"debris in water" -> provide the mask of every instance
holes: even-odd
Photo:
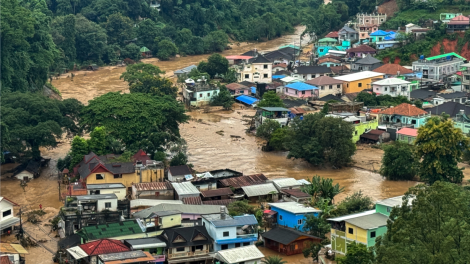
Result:
[[[218,131],[216,133],[222,136],[224,136],[224,131],[222,130]]]

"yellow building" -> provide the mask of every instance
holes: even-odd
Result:
[[[365,89],[371,89],[371,83],[379,79],[383,79],[385,74],[369,71],[363,71],[359,72],[335,77],[333,78],[335,79],[343,81],[343,94],[348,93],[360,92]]]
[[[163,180],[164,174],[163,167],[157,166],[154,163],[143,167],[142,160],[135,160],[131,162],[113,162],[114,155],[98,156],[91,151],[89,154],[84,156],[84,158],[76,168],[82,182],[89,184],[117,183],[121,183],[127,187],[132,187],[132,183],[150,182]],[[150,160],[148,157],[145,161]]]

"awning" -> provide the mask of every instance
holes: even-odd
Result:
[[[83,249],[78,246],[77,246],[67,249],[67,252],[75,258],[73,259],[80,259],[86,257],[88,257],[88,255]]]
[[[151,243],[147,244],[135,245],[132,246],[133,250],[137,250],[149,248],[156,248],[165,247],[167,246],[165,242],[162,242],[158,243]]]
[[[235,98],[235,100],[236,100],[246,104],[251,105],[259,101],[259,100],[253,97],[244,95],[242,95]]]
[[[12,226],[16,224],[17,223],[19,223],[20,219],[16,217],[12,217],[10,218],[0,222],[0,230],[3,230]]]

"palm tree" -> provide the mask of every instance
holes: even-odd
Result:
[[[311,203],[314,204],[321,198],[330,200],[330,204],[332,203],[335,196],[343,191],[345,187],[341,187],[337,184],[333,185],[333,179],[329,178],[323,178],[317,175],[316,175],[311,178],[306,179],[312,184],[307,185],[303,185],[301,188],[302,191],[312,196],[312,200]]]
[[[261,261],[262,263],[267,264],[283,264],[287,263],[287,261],[283,261],[282,258],[276,255],[271,256],[265,257],[265,259]]]

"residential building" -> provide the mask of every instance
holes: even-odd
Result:
[[[343,94],[350,93],[359,92],[365,89],[371,89],[371,83],[380,79],[382,79],[385,74],[381,73],[378,73],[370,71],[363,71],[361,72],[353,73],[341,76],[332,77],[337,80],[343,81]]]
[[[197,69],[197,66],[195,65],[191,65],[184,68],[180,69],[174,71],[174,74],[178,77],[185,75],[187,76],[191,71],[191,70],[196,69]]]
[[[1,211],[0,220],[0,226],[1,234],[7,233],[8,231],[12,232],[13,230],[13,226],[20,222],[19,218],[14,216],[14,206],[19,206],[18,204],[12,201],[5,197],[0,196],[0,213]]]
[[[121,183],[111,183],[107,184],[92,184],[86,185],[86,190],[87,188],[88,195],[113,194],[117,197],[118,200],[125,200],[126,198],[127,192],[127,188]]]
[[[421,27],[412,23],[408,23],[410,24],[405,25],[405,34],[411,34],[412,32],[412,30],[417,29],[421,29]]]
[[[287,65],[294,61],[295,57],[293,56],[297,55],[291,52],[291,53],[284,52],[279,50],[276,50],[263,54],[264,55],[262,56],[271,62],[275,65],[279,64],[284,63]]]
[[[331,117],[340,118],[349,123],[353,124],[354,130],[352,139],[354,143],[358,142],[360,140],[360,136],[369,131],[378,128],[379,123],[377,118],[362,116],[355,116],[354,114],[346,112],[339,112],[341,113],[329,114],[328,113],[327,117]]]
[[[181,165],[177,166],[173,166],[169,167],[168,172],[168,180],[172,182],[176,182],[185,180],[189,180],[193,178],[192,171],[187,165]]]
[[[382,24],[387,20],[387,16],[386,14],[376,13],[369,13],[371,14],[363,13],[359,13],[357,14],[356,15],[356,22],[357,20],[356,29],[358,26],[365,25],[370,25],[368,24],[380,26]]]
[[[446,114],[450,116],[450,118],[454,118],[459,114],[461,114],[470,115],[470,106],[465,105],[458,102],[449,101],[434,107],[425,109],[425,111],[426,111],[432,115],[438,115],[440,116],[445,113]]]
[[[238,264],[242,263],[247,264],[255,264],[262,263],[261,259],[265,257],[258,248],[254,245],[249,245],[251,246],[246,246],[235,248],[217,251],[215,258],[223,263],[230,264]]]
[[[413,128],[409,128],[405,127],[406,128],[402,128],[398,131],[397,132],[397,141],[398,141],[412,145],[413,145],[417,137],[418,133],[418,129]]]
[[[307,203],[311,201],[311,195],[308,194],[304,192],[303,193],[301,189],[284,189],[280,190],[280,192],[282,194],[282,198],[284,201],[302,203]]]
[[[98,256],[98,263],[107,264],[114,264],[121,263],[132,264],[155,263],[157,260],[148,252],[138,250],[140,251],[132,251],[116,253],[104,254]]]
[[[299,189],[302,184],[298,183],[296,179],[292,178],[275,178],[277,179],[273,179],[272,181],[277,190],[280,191],[283,189]]]
[[[182,212],[178,210],[170,210],[166,211],[159,211],[154,213],[149,217],[154,219],[153,223],[151,222],[146,222],[146,226],[147,228],[151,227],[155,227],[155,230],[161,230],[169,228],[181,226],[182,224]]]
[[[74,174],[80,176],[80,180],[88,185],[93,184],[123,183],[127,187],[131,187],[133,183],[145,182],[149,182],[163,177],[163,168],[157,168],[152,165],[150,166],[145,166],[141,164],[135,164],[135,162],[115,162],[114,158],[118,156],[112,154],[101,156],[97,156],[95,153],[91,152],[89,154],[85,155],[83,159],[74,169]]]
[[[220,179],[235,177],[241,176],[244,174],[241,172],[237,171],[227,168],[226,169],[222,169],[212,170],[208,172],[214,177],[217,178],[222,178]]]
[[[412,30],[412,34],[414,38],[415,41],[418,40],[424,39],[426,34],[428,34],[426,33],[432,29],[428,28],[421,28],[419,29],[414,29]]]
[[[217,200],[228,199],[234,194],[230,188],[218,188],[220,189],[216,189],[201,191],[201,195],[202,199],[207,200]]]
[[[182,182],[180,183],[172,183],[172,185],[175,191],[175,198],[179,200],[182,200],[183,198],[192,197],[199,197],[200,195],[200,191],[190,182]]]
[[[164,262],[166,258],[165,253],[166,247],[166,243],[160,239],[156,237],[147,237],[149,238],[131,239],[127,239],[123,240],[123,243],[133,251],[140,250],[148,252],[154,256],[156,263],[163,263]]]
[[[270,119],[279,122],[282,126],[286,126],[288,121],[288,115],[289,109],[288,109],[281,107],[260,107],[256,114],[255,119],[255,127],[257,127],[264,123],[265,120]]]
[[[76,199],[67,207],[74,206],[74,204],[83,206],[83,210],[92,210],[95,212],[102,212],[103,210],[112,211],[118,211],[117,196],[113,193],[108,194],[104,194],[88,195],[78,196],[72,197]]]
[[[336,39],[326,37],[319,40],[318,41],[315,45],[316,51],[317,56],[320,57],[327,55],[328,51],[330,50],[334,50],[337,48],[335,47],[338,43],[338,40]]]
[[[470,132],[470,119],[468,116],[467,111],[469,110],[462,110],[464,109],[460,110],[460,113],[456,114],[455,118],[453,118],[454,126],[455,128],[459,128],[465,135],[468,135]]]
[[[447,23],[451,21],[451,19],[456,18],[454,17],[460,16],[463,14],[461,13],[441,13],[440,15],[440,19],[443,23]]]
[[[436,95],[439,92],[437,91],[426,89],[415,89],[417,90],[412,90],[410,93],[410,99],[416,100],[420,100],[431,105],[432,105],[433,101],[433,99]]]
[[[317,87],[319,93],[317,97],[322,98],[328,95],[332,95],[339,96],[342,94],[343,90],[343,81],[327,76],[324,76],[306,81],[305,83]]]
[[[345,40],[349,40],[351,43],[359,40],[359,33],[355,30],[346,25],[343,28],[338,31],[338,40],[340,41]]]
[[[396,39],[392,39],[388,40],[378,41],[376,43],[376,48],[379,50],[383,50],[389,48],[395,48],[400,46],[401,41],[395,40]],[[388,35],[385,39],[389,37]]]
[[[118,240],[110,239],[100,239],[87,243],[83,244],[73,247],[67,249],[67,258],[68,262],[73,263],[85,262],[90,263],[98,263],[98,256],[102,254],[116,253],[121,252],[129,252],[130,248],[122,242]]]
[[[414,72],[413,71],[402,66],[398,64],[387,63],[373,70],[373,72],[381,73],[385,74],[384,78],[396,77],[404,75],[412,74]]]
[[[338,40],[339,37],[338,32],[339,31],[333,31],[331,32],[330,32],[324,37],[328,38],[332,38]]]
[[[383,79],[372,83],[372,91],[378,95],[389,95],[393,97],[402,96],[408,97],[408,101],[410,98],[410,89],[409,85],[412,83],[402,79],[396,78],[386,78],[388,79]]]
[[[381,124],[399,126],[412,126],[410,127],[418,128],[426,123],[426,119],[432,116],[427,112],[415,106],[405,103],[403,103],[395,107],[391,107],[382,111],[378,113]]]
[[[249,95],[251,94],[251,90],[250,87],[237,83],[231,83],[225,85],[232,95],[243,95],[241,94]]]
[[[470,18],[466,16],[460,15],[459,16],[452,18],[447,24],[447,33],[462,32],[464,32],[470,28]]]
[[[262,55],[258,55],[257,57],[252,60],[250,64],[240,64],[236,69],[238,76],[238,82],[246,81],[253,82],[268,83],[272,82],[272,67],[273,63]]]
[[[363,24],[359,25],[356,25],[356,28],[359,32],[359,39],[362,43],[367,42],[369,41],[370,37],[370,35],[369,34],[378,30],[378,25],[374,24]]]
[[[0,243],[0,257],[3,259],[0,259],[2,261],[8,261],[13,264],[25,264],[25,255],[30,253],[20,244]],[[1,262],[1,264],[5,263]]]
[[[382,66],[383,63],[379,60],[373,57],[369,54],[368,53],[365,57],[356,61],[351,63],[351,70],[356,71],[371,71],[381,66]]]
[[[422,74],[422,78],[428,79],[432,79],[438,81],[450,76],[454,74],[459,71],[461,66],[464,62],[465,58],[453,52],[427,58],[420,56],[420,59],[412,63],[413,71],[418,72]]]
[[[229,216],[225,206],[220,206],[220,213],[216,214],[202,215],[202,223],[205,228],[214,241],[213,247],[214,251],[224,250],[239,247],[253,245],[258,239],[258,232],[257,228],[258,222],[254,215],[233,216]]]
[[[440,105],[447,102],[454,102],[462,104],[464,104],[467,102],[468,98],[467,93],[465,92],[455,92],[451,93],[437,93],[433,99],[433,104],[436,105]]]
[[[181,218],[183,222],[187,220],[194,220],[201,219],[201,215],[219,213],[220,211],[220,205],[197,205],[179,204],[169,203],[167,204],[163,203],[140,211],[135,213],[132,217],[142,219],[146,224],[153,222],[154,220],[152,216],[161,212],[172,211],[176,211],[176,210],[181,212]]]
[[[210,83],[206,80],[203,75],[203,79],[195,81],[191,79],[187,79],[183,87],[183,101],[186,106],[192,106],[196,107],[203,106],[209,104],[213,97],[217,96],[219,92],[218,86]]]
[[[329,67],[341,66],[342,65],[341,61],[337,60],[338,59],[328,58],[323,57],[318,60],[318,65]],[[326,55],[329,56],[331,55]]]
[[[284,91],[284,94],[291,97],[302,98],[318,98],[319,93],[319,89],[315,86],[302,82],[296,82],[285,85]]]
[[[377,30],[377,31],[370,33],[370,37],[369,42],[371,43],[375,43],[379,41],[383,41],[386,36],[390,35],[390,32],[385,31],[381,30]]]
[[[267,182],[267,177],[262,174],[257,174],[255,175],[241,176],[219,180],[220,185],[223,187],[231,187],[235,189],[240,189],[245,186],[249,186],[254,185],[263,184]]]
[[[376,50],[373,48],[367,45],[359,45],[359,46],[346,50],[346,53],[349,58],[362,58],[366,56],[367,54],[374,55],[376,54]]]
[[[371,130],[365,133],[360,136],[360,142],[362,143],[366,143],[371,144],[369,143],[376,144],[380,144],[386,142],[390,140],[390,133],[387,132],[382,130],[378,130],[374,129],[375,130]]]
[[[279,253],[287,256],[297,254],[302,254],[304,249],[309,248],[310,244],[319,244],[322,240],[322,239],[302,232],[297,229],[289,228],[280,225],[262,234],[265,247]]]
[[[138,220],[132,220],[128,221],[124,221],[116,223],[106,224],[97,225],[84,227],[75,233],[81,237],[82,244],[88,242],[106,238],[111,238],[116,240],[134,238],[142,238],[147,237],[148,234],[145,233],[145,228],[141,228],[142,223],[138,223]]]
[[[157,236],[158,238],[166,243],[167,249],[166,258],[169,264],[191,262],[205,262],[213,258],[209,253],[213,240],[208,233],[204,226],[193,226],[191,227],[175,228],[165,229],[161,235]]]
[[[295,202],[284,202],[280,203],[269,203],[269,205],[273,211],[277,212],[277,223],[281,226],[285,226],[293,228],[300,230],[304,230],[303,229],[307,216],[313,216],[318,217],[321,210],[315,208],[309,207],[299,203]]]
[[[461,72],[462,79],[461,84],[463,88],[462,92],[463,91],[465,91],[470,92],[470,63],[467,63],[460,66],[464,68],[463,69]]]
[[[244,190],[243,191],[248,199],[249,200],[255,202],[255,201],[264,200],[269,201],[267,200],[276,201],[277,197],[278,191],[274,185],[273,183],[264,183],[266,184],[262,184],[246,186],[240,187]]]
[[[301,80],[310,80],[314,78],[317,78],[321,76],[327,76],[332,74],[331,69],[325,66],[299,66],[295,68],[294,68],[293,72],[292,77]]]
[[[132,185],[132,199],[148,199],[169,200],[174,200],[174,189],[170,182],[145,182],[143,183],[136,183]]]
[[[214,190],[218,189],[218,181],[221,179],[242,175],[242,173],[227,169],[225,170],[212,171],[216,174],[212,174],[212,172],[207,172],[196,174],[195,173],[195,177],[196,178],[191,181],[193,185],[201,191]]]
[[[14,174],[14,177],[19,180],[29,181],[40,176],[42,170],[41,165],[41,161],[31,159],[27,162],[20,165],[22,167],[19,171],[18,173]]]

